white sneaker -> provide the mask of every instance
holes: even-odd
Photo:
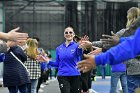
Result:
[[[42,84],[41,83],[40,88],[44,88],[45,86],[46,85]]]
[[[99,93],[95,91],[96,90],[90,89],[89,88],[88,93]]]
[[[38,93],[43,93],[44,91],[40,88],[38,91]]]
[[[50,82],[51,81],[46,81],[45,85],[46,84],[47,86]]]

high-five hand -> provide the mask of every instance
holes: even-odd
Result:
[[[21,42],[27,41],[25,40],[28,38],[28,34],[27,33],[23,33],[17,32],[20,28],[18,27],[14,29],[7,33],[8,39],[9,40]]]
[[[95,56],[93,55],[84,55],[84,56],[86,59],[79,62],[78,61],[77,68],[84,73],[85,72],[89,71],[94,68],[96,67],[95,58]]]
[[[99,39],[104,43],[111,43],[109,44],[113,45],[111,44],[116,45],[119,43],[119,38],[115,33],[114,35],[113,31],[111,31],[112,36],[108,35],[101,35],[105,38],[107,39]]]

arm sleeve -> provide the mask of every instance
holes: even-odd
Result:
[[[126,29],[124,28],[122,29],[117,32],[116,31],[116,35],[119,37],[122,37],[123,35],[126,31]]]
[[[133,38],[133,36],[128,36],[130,37],[121,37],[119,42],[121,43],[122,42],[128,39]]]
[[[1,53],[5,53],[7,51],[7,47],[6,42],[4,42],[0,41],[0,51]]]
[[[56,48],[56,61],[55,62],[51,61],[49,61],[48,65],[51,65],[53,67],[58,67],[59,65],[59,59],[58,50]]]
[[[112,65],[121,63],[127,60],[135,57],[140,54],[140,46],[139,48],[140,42],[139,43],[140,39],[140,28],[138,28],[135,34],[135,36],[134,36],[130,38],[129,38],[123,42],[116,46],[110,49],[106,52],[98,55],[96,56],[95,57],[96,65],[104,64],[108,64]]]
[[[103,45],[102,41],[93,41],[92,44],[94,46],[102,48],[103,46]]]
[[[78,48],[77,46],[77,54],[78,56],[82,56],[83,54],[83,49],[82,48]]]
[[[56,60],[56,62],[52,61],[49,61],[48,65],[50,65],[50,66],[58,68],[58,64]]]
[[[106,50],[107,49],[111,48],[113,45],[111,44],[107,44],[106,42],[106,44],[101,41],[93,41],[92,43],[94,46],[102,48]],[[121,37],[124,33],[126,30],[124,27],[123,29],[120,30],[115,34],[119,37]]]

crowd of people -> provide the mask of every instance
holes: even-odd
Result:
[[[117,83],[120,78],[123,90],[123,93],[135,93],[135,91],[139,86],[140,83],[139,78],[139,56],[140,51],[139,50],[139,39],[140,27],[139,29],[140,23],[140,9],[136,7],[133,7],[129,9],[127,13],[127,20],[128,18],[127,24],[125,29],[121,30],[115,34],[113,33],[112,32],[112,36],[106,35],[102,35],[108,39],[101,39],[101,41],[96,43],[101,43],[98,45],[102,45],[104,49],[104,47],[109,45],[112,44],[111,47],[113,48],[108,49],[106,52],[102,53],[96,49],[96,53],[95,51],[94,55],[85,55],[86,59],[87,60],[81,60],[83,61],[79,62],[77,67],[78,69],[79,67],[80,71],[86,72],[90,70],[91,69],[96,67],[96,65],[101,65],[110,64],[113,68],[112,67],[113,74],[111,81],[111,88],[114,88],[113,91],[116,91]],[[85,48],[86,47],[92,46],[92,44],[95,45],[95,43],[96,42],[85,41],[84,40],[82,44]],[[121,65],[123,65],[126,64],[126,67]],[[116,78],[118,79],[115,80],[115,78]],[[106,44],[108,45],[103,45]],[[117,66],[120,65],[122,66]],[[127,69],[127,74],[126,72]],[[112,92],[115,93],[117,92]],[[125,74],[125,78],[124,76]],[[127,79],[126,77],[127,75]],[[114,84],[112,83],[116,83]],[[112,93],[111,91],[110,93]]]
[[[21,93],[38,93],[41,85],[42,83],[47,81],[50,74],[50,79],[52,78],[51,67],[55,67],[58,74],[58,76],[57,76],[61,93],[81,93],[81,86],[82,88],[83,93],[87,93],[88,90],[91,89],[91,82],[90,75],[91,71],[90,71],[86,74],[79,71],[76,67],[77,62],[82,59],[83,59],[83,48],[78,44],[79,42],[74,41],[75,34],[73,28],[71,27],[67,27],[64,31],[64,36],[66,40],[63,44],[56,48],[56,62],[51,61],[51,56],[49,52],[45,53],[44,49],[40,48],[39,47],[38,42],[39,44],[39,39],[34,37],[33,38],[29,38],[27,33],[22,33],[16,32],[21,28],[12,29],[9,33],[5,33],[1,32],[0,34],[3,34],[3,37],[0,38],[3,40],[8,40],[6,41],[2,41],[0,45],[1,45],[1,57],[0,55],[1,63],[3,60],[4,64],[3,81],[4,86],[8,88],[9,92],[10,93],[18,93],[18,91]],[[62,52],[62,49],[67,51]],[[16,35],[18,36],[13,36]],[[86,54],[86,49],[85,52]],[[82,76],[80,75],[83,74]]]
[[[48,76],[52,77],[51,74],[51,68],[53,67],[58,71],[57,77],[61,93],[98,93],[91,89],[91,73],[95,70],[97,65],[105,66],[106,64],[110,64],[112,68],[111,83],[110,93],[117,93],[117,86],[120,79],[122,87],[123,93],[134,93],[136,89],[140,86],[140,67],[139,60],[140,50],[139,46],[140,34],[140,9],[136,7],[131,7],[127,12],[127,21],[126,26],[115,34],[111,32],[112,36],[107,35],[103,35],[104,39],[97,41],[90,42],[88,36],[79,37],[75,35],[74,29],[71,27],[66,27],[64,30],[64,35],[65,41],[60,45],[56,49],[56,57],[55,61],[52,60],[49,52],[47,53],[41,48],[39,48],[39,38],[29,38],[28,33],[23,33],[17,32],[20,28],[18,27],[12,30],[7,33],[0,32],[0,39],[3,40],[0,44],[0,61],[4,61],[3,83],[5,87],[7,87],[10,93],[18,93],[18,91],[21,93],[38,93],[42,83],[48,81]]]

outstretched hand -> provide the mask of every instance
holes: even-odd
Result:
[[[89,37],[85,35],[84,38],[83,36],[79,42],[79,46],[80,46],[84,49],[92,47],[92,43],[89,41]]]
[[[104,43],[113,45],[111,44],[116,45],[119,43],[119,37],[115,34],[114,34],[112,30],[111,33],[112,36],[108,35],[101,35],[106,39],[99,39]]]
[[[96,67],[95,58],[95,56],[91,55],[84,55],[84,56],[86,59],[79,62],[78,61],[77,68],[84,73],[85,72],[87,72]]]
[[[102,48],[97,47],[93,46],[92,47],[96,50],[94,50],[87,54],[92,55],[97,55],[101,53],[102,52]]]
[[[21,28],[19,27],[16,28],[7,33],[8,39],[8,40],[21,42],[25,42],[27,40],[28,36],[28,35],[29,34],[25,33],[16,32]]]
[[[40,62],[49,62],[49,58],[47,57],[41,56],[43,55],[39,55],[36,57],[36,61],[37,60]]]

